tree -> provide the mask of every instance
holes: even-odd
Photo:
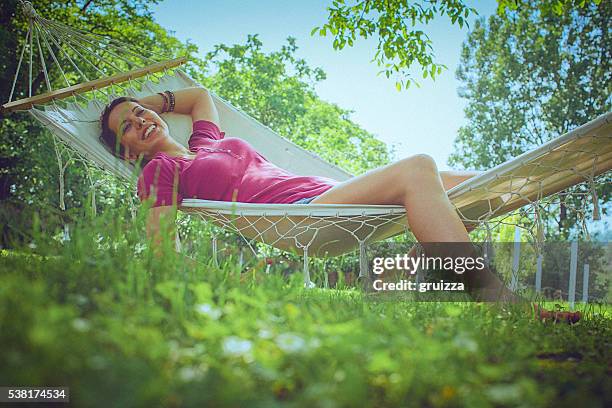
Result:
[[[561,15],[530,3],[523,3],[519,9],[507,11],[505,17],[495,16],[477,22],[463,45],[457,76],[462,83],[458,94],[468,102],[465,112],[468,123],[460,129],[455,142],[455,153],[448,159],[451,165],[468,168],[487,169],[503,162],[591,120],[610,110],[612,87],[612,39],[608,25],[612,15],[612,3],[604,2],[598,5],[593,3],[570,10]],[[610,200],[610,184],[599,189],[599,197],[604,204]],[[575,218],[571,218],[567,224],[575,223]]]
[[[360,174],[367,170],[379,167],[389,163],[393,152],[382,142],[350,120],[350,112],[335,105],[316,98],[309,98],[305,106],[306,112],[297,122],[294,129],[293,141],[305,148],[318,154],[324,159],[344,169],[353,174]]]
[[[458,94],[469,102],[465,112],[469,123],[460,129],[455,145],[458,151],[451,156],[450,164],[485,169],[503,162],[527,150],[588,121],[610,109],[609,96],[612,90],[610,59],[612,55],[611,37],[607,26],[612,14],[610,3],[576,10],[561,16],[541,12],[537,7],[524,5],[519,11],[509,12],[507,18],[492,16],[487,23],[483,20],[478,21],[463,46],[457,78],[463,83]]]

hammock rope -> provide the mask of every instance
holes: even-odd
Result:
[[[108,171],[134,184],[136,180],[135,169],[112,155],[98,140],[100,112],[106,103],[120,95],[140,97],[170,89],[180,89],[200,85],[178,68],[187,59],[157,60],[131,51],[129,46],[103,36],[89,33],[40,17],[28,2],[21,1],[29,23],[8,102],[3,105],[3,111],[26,109],[50,130],[62,144],[76,153],[64,164],[56,146],[60,178],[60,206],[65,210],[63,179],[66,164],[77,157],[97,167]],[[592,219],[602,218],[596,190],[600,183],[609,183],[609,171],[612,167],[612,112],[606,114],[457,186],[447,192],[465,224],[483,226],[488,243],[495,225],[516,223],[506,216],[519,208],[519,215],[533,218],[533,224],[527,230],[536,246],[542,242],[547,226],[544,222],[546,209],[570,206],[569,195],[580,198],[577,208],[572,208],[582,226],[586,230],[586,207],[589,202],[593,204]],[[179,208],[240,236],[255,254],[250,241],[254,240],[303,255],[304,285],[312,286],[308,258],[335,256],[359,249],[359,278],[369,278],[367,248],[369,243],[409,232],[404,208],[400,206],[344,205],[298,205],[231,203],[185,199]],[[220,116],[221,126],[227,135],[244,138],[273,163],[295,174],[325,176],[341,181],[352,177],[348,173],[297,146],[211,93]],[[174,114],[164,114],[172,135],[185,146],[191,131],[190,118]],[[47,92],[37,96],[32,95],[34,56],[36,52],[40,61],[37,65],[44,78]],[[29,60],[25,98],[18,101],[13,100],[26,52]],[[53,90],[48,68],[58,68],[66,88]],[[213,230],[212,239],[213,261],[218,265],[218,236]],[[79,65],[91,67],[101,78],[90,81]],[[92,208],[95,213],[95,184],[88,173],[92,191]],[[485,246],[488,263],[493,255],[491,247]],[[582,182],[584,189],[567,189]],[[86,82],[75,83],[69,79],[75,77]],[[71,76],[63,68],[73,67]],[[133,56],[139,62],[122,56]],[[126,73],[119,61],[129,69]]]

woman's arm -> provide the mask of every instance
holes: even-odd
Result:
[[[147,236],[154,248],[156,255],[163,255],[160,251],[163,241],[167,239],[175,242],[175,249],[178,253],[180,250],[180,244],[176,230],[175,220],[176,218],[176,206],[160,206],[149,209],[146,228]]]
[[[205,120],[215,123],[218,127],[219,123],[219,119],[217,110],[210,94],[206,89],[197,87],[183,89],[173,92],[175,97],[175,102],[174,113],[185,114],[192,116],[192,121]],[[151,109],[160,114],[162,110],[164,102],[164,98],[158,94],[140,98],[139,102],[146,108]]]
[[[176,229],[175,219],[176,219],[176,206],[162,206],[149,209],[146,228],[148,237],[153,249],[155,257],[159,258],[163,256],[162,246],[164,239],[173,240],[175,244],[175,251],[180,254],[181,252],[181,246]],[[203,267],[200,263],[188,256],[183,254],[183,260],[190,266],[196,268]]]

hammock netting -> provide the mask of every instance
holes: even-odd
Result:
[[[137,98],[170,89],[175,90],[200,85],[177,67],[187,61],[181,58],[162,62],[146,58],[135,64],[136,55],[128,47],[113,40],[85,33],[38,16],[25,1],[24,9],[30,21],[9,101],[2,108],[6,110],[26,109],[61,141],[84,159],[122,178],[135,182],[135,169],[112,155],[99,141],[99,115],[104,106],[115,97],[129,95]],[[594,220],[600,216],[596,185],[609,182],[609,171],[612,167],[612,113],[607,113],[595,119],[449,190],[448,195],[464,222],[490,230],[493,224],[507,222],[507,215],[518,209],[531,216],[533,228],[528,229],[536,242],[543,237],[542,215],[546,208],[563,202],[569,188],[583,182],[585,188],[570,193],[582,196],[576,211],[583,221],[587,218],[586,209],[592,205]],[[327,257],[340,255],[360,249],[360,278],[368,275],[366,248],[368,243],[386,239],[408,231],[404,208],[400,206],[370,205],[290,204],[254,204],[185,199],[179,208],[238,234],[249,244],[253,240],[304,256],[304,281],[311,286],[308,264],[309,257]],[[228,136],[244,138],[274,164],[298,175],[320,175],[341,181],[351,178],[350,174],[292,143],[212,93],[220,118],[220,127]],[[172,136],[186,146],[191,130],[191,118],[183,115],[165,114]],[[29,86],[24,100],[12,102],[23,59],[29,60],[29,69],[22,72]],[[44,72],[48,93],[32,97],[32,73]],[[59,90],[52,89],[47,65],[57,66],[67,86]],[[101,79],[91,81],[78,66],[94,66]],[[71,77],[79,78],[79,83],[70,83]],[[73,76],[66,73],[67,67],[72,67]]]

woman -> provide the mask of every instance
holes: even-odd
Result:
[[[155,202],[149,213],[147,226],[149,234],[157,244],[163,235],[175,235],[173,227],[160,228],[161,219],[175,219],[176,204],[183,198],[196,198],[227,201],[280,203],[365,204],[403,205],[406,209],[409,226],[420,243],[451,242],[464,244],[461,255],[472,255],[468,233],[445,191],[477,173],[439,172],[433,159],[425,155],[417,155],[371,171],[341,183],[326,178],[295,176],[273,165],[260,155],[246,142],[237,138],[225,138],[218,127],[219,117],[210,94],[203,88],[188,88],[173,93],[169,91],[140,99],[120,98],[110,103],[101,116],[102,139],[113,152],[130,161],[142,159],[147,162],[139,179],[138,188],[139,197],[143,200],[155,193]],[[517,300],[491,272],[487,271],[465,273],[462,279],[477,292],[477,297],[483,300],[491,300],[500,296],[502,300]],[[190,150],[171,138],[166,124],[158,114],[171,111],[192,116],[194,131],[189,142]]]
[[[236,138],[224,138],[218,127],[219,117],[209,92],[201,88],[190,88],[171,93],[153,95],[140,99],[120,98],[110,103],[101,116],[102,134],[101,139],[115,153],[132,162],[142,159],[147,163],[139,183],[139,194],[143,199],[149,196],[153,180],[147,183],[150,174],[160,173],[158,177],[174,176],[173,172],[164,173],[170,162],[178,162],[177,167],[184,171],[184,163],[198,158],[197,151],[202,149],[210,153],[230,153],[231,147],[235,147],[234,155],[223,155],[221,162],[234,164],[246,160],[237,153],[252,149],[247,143]],[[250,189],[247,183],[243,183],[242,188],[230,193],[236,195],[237,201],[287,203],[288,199],[294,198],[298,201],[320,204],[394,204],[406,206],[410,226],[417,239],[422,242],[469,242],[468,234],[446,194],[447,190],[477,174],[476,172],[439,172],[433,159],[425,155],[417,155],[368,172],[360,176],[341,183],[320,177],[295,177],[300,181],[309,183],[305,189],[298,189],[291,182],[286,182],[286,187],[294,189],[293,194],[247,196],[243,194]],[[191,115],[194,125],[194,135],[217,143],[192,143],[189,150],[171,138],[166,124],[159,114],[171,109],[169,95],[174,99],[172,112]],[[152,211],[152,219],[172,211],[172,204],[165,196],[158,199]],[[265,161],[268,168],[259,168],[276,176],[290,174],[266,161],[259,154],[254,157],[258,162]],[[227,198],[228,192],[213,188],[211,193],[225,197],[197,197],[209,199]],[[224,165],[232,173],[249,167],[248,163],[237,168]],[[194,195],[178,190],[177,199]],[[235,174],[223,175],[228,182]],[[158,191],[158,195],[167,194],[168,190]],[[188,190],[190,186],[180,185]]]

